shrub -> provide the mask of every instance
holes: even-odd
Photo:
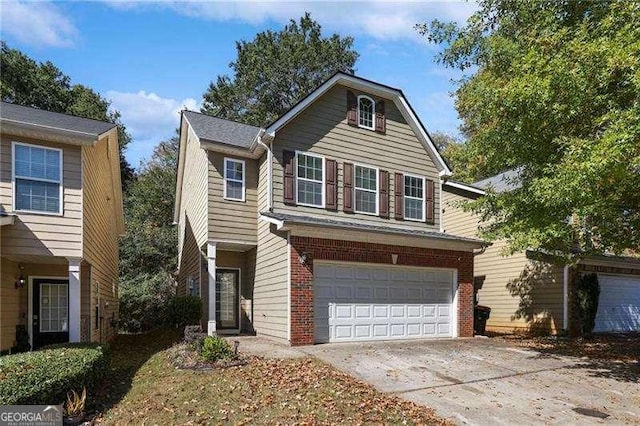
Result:
[[[4,356],[0,360],[0,405],[43,404],[61,404],[66,400],[67,392],[71,390],[80,390],[86,387],[89,392],[97,388],[107,374],[109,366],[109,351],[106,345],[91,343],[78,343],[52,346],[33,352]]]
[[[119,325],[121,330],[131,332],[141,332],[150,330],[166,323],[167,305],[175,292],[175,283],[168,274],[161,272],[155,275],[143,274],[131,279],[121,281],[119,296]]]
[[[593,332],[598,305],[600,291],[600,287],[598,282],[598,278],[596,274],[587,274],[578,278],[576,287],[577,291],[578,313],[580,322],[581,333],[586,336],[590,336]]]
[[[167,325],[179,328],[181,329],[188,325],[198,324],[200,322],[202,315],[202,301],[199,297],[189,296],[179,296],[171,299],[167,305],[166,318]]]
[[[220,360],[227,360],[234,357],[234,351],[226,340],[218,336],[208,336],[204,338],[200,352],[200,355],[206,360],[212,362]]]

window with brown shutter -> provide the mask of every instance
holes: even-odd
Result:
[[[394,190],[394,215],[396,220],[404,220],[404,175],[401,173],[395,173]]]
[[[375,112],[375,131],[381,133],[386,133],[386,127],[385,108],[385,104],[384,100],[381,100],[376,103]]]
[[[358,126],[357,111],[357,98],[353,92],[347,89],[347,123],[352,126]]]
[[[326,171],[325,194],[326,199],[325,204],[326,209],[333,210],[337,210],[337,181],[338,177],[337,164],[336,160],[326,159]]]
[[[352,163],[344,163],[343,168],[343,212],[353,213],[354,211],[353,200],[354,202],[353,189],[353,175],[354,167]]]
[[[435,210],[434,187],[434,181],[427,179],[426,182],[426,203],[425,222],[430,224],[434,224],[435,220]]]
[[[295,204],[295,151],[283,150],[284,181],[284,187],[283,191],[284,195],[284,204],[293,205]]]
[[[389,175],[388,171],[380,170],[379,173],[380,188],[379,193],[379,217],[389,219]]]

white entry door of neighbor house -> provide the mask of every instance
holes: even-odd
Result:
[[[456,337],[456,312],[454,308],[455,291],[454,272],[450,270],[370,264],[325,262],[315,261],[314,266],[314,317],[316,342],[336,342],[447,337]]]
[[[640,331],[640,277],[634,276],[610,275],[598,274],[598,278],[600,286],[600,293],[594,331],[597,332],[620,331]]]

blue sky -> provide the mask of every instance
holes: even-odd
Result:
[[[178,112],[184,107],[197,110],[208,84],[219,75],[229,73],[228,64],[235,59],[235,40],[252,40],[256,33],[268,29],[280,29],[290,19],[297,19],[307,10],[322,25],[324,34],[336,33],[355,37],[355,49],[361,54],[356,66],[357,75],[402,89],[429,131],[442,131],[457,134],[458,119],[450,93],[454,87],[451,80],[460,78],[460,74],[436,64],[433,59],[439,47],[429,45],[412,29],[415,23],[428,22],[435,18],[462,22],[474,11],[474,2],[410,2],[406,3],[360,2],[339,3],[323,2],[135,2],[106,1],[102,2],[5,2],[1,3],[1,37],[11,47],[19,49],[38,61],[52,61],[75,82],[92,87],[112,102],[112,107],[120,111],[124,122],[134,139],[127,152],[127,158],[135,166],[150,155],[154,145],[172,135],[179,123]]]

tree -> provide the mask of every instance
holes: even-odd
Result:
[[[10,48],[4,42],[0,42],[0,93],[3,101],[88,118],[111,122],[118,125],[118,134],[122,183],[124,188],[133,179],[134,171],[124,157],[124,153],[131,139],[120,119],[119,112],[109,112],[109,102],[90,88],[79,84],[72,85],[70,78],[66,75],[51,62],[38,63],[18,50]]]
[[[507,238],[512,252],[535,247],[571,256],[578,248],[581,254],[611,252],[620,253],[640,246],[640,56],[640,7],[637,2],[615,1],[546,0],[542,1],[480,0],[478,9],[463,26],[436,21],[417,27],[429,40],[446,45],[437,59],[444,65],[465,70],[477,70],[472,76],[462,81],[456,91],[456,107],[463,122],[462,129],[468,141],[463,147],[468,179],[476,179],[518,167],[520,188],[504,194],[491,194],[467,206],[478,213],[491,224],[483,228],[483,237],[491,239]]]
[[[203,113],[260,126],[267,125],[283,114],[335,72],[340,71],[351,73],[359,55],[352,49],[353,37],[341,37],[335,34],[328,38],[322,37],[321,27],[307,12],[298,23],[293,20],[281,31],[275,32],[270,30],[258,33],[251,42],[241,41],[236,43],[237,59],[229,64],[234,73],[233,77],[219,75],[216,82],[211,82],[205,94],[202,109]]]
[[[441,131],[434,131],[430,136],[436,147],[451,169],[463,171],[467,160],[463,157],[463,143],[459,138]],[[457,173],[456,178],[461,180],[462,173]]]

